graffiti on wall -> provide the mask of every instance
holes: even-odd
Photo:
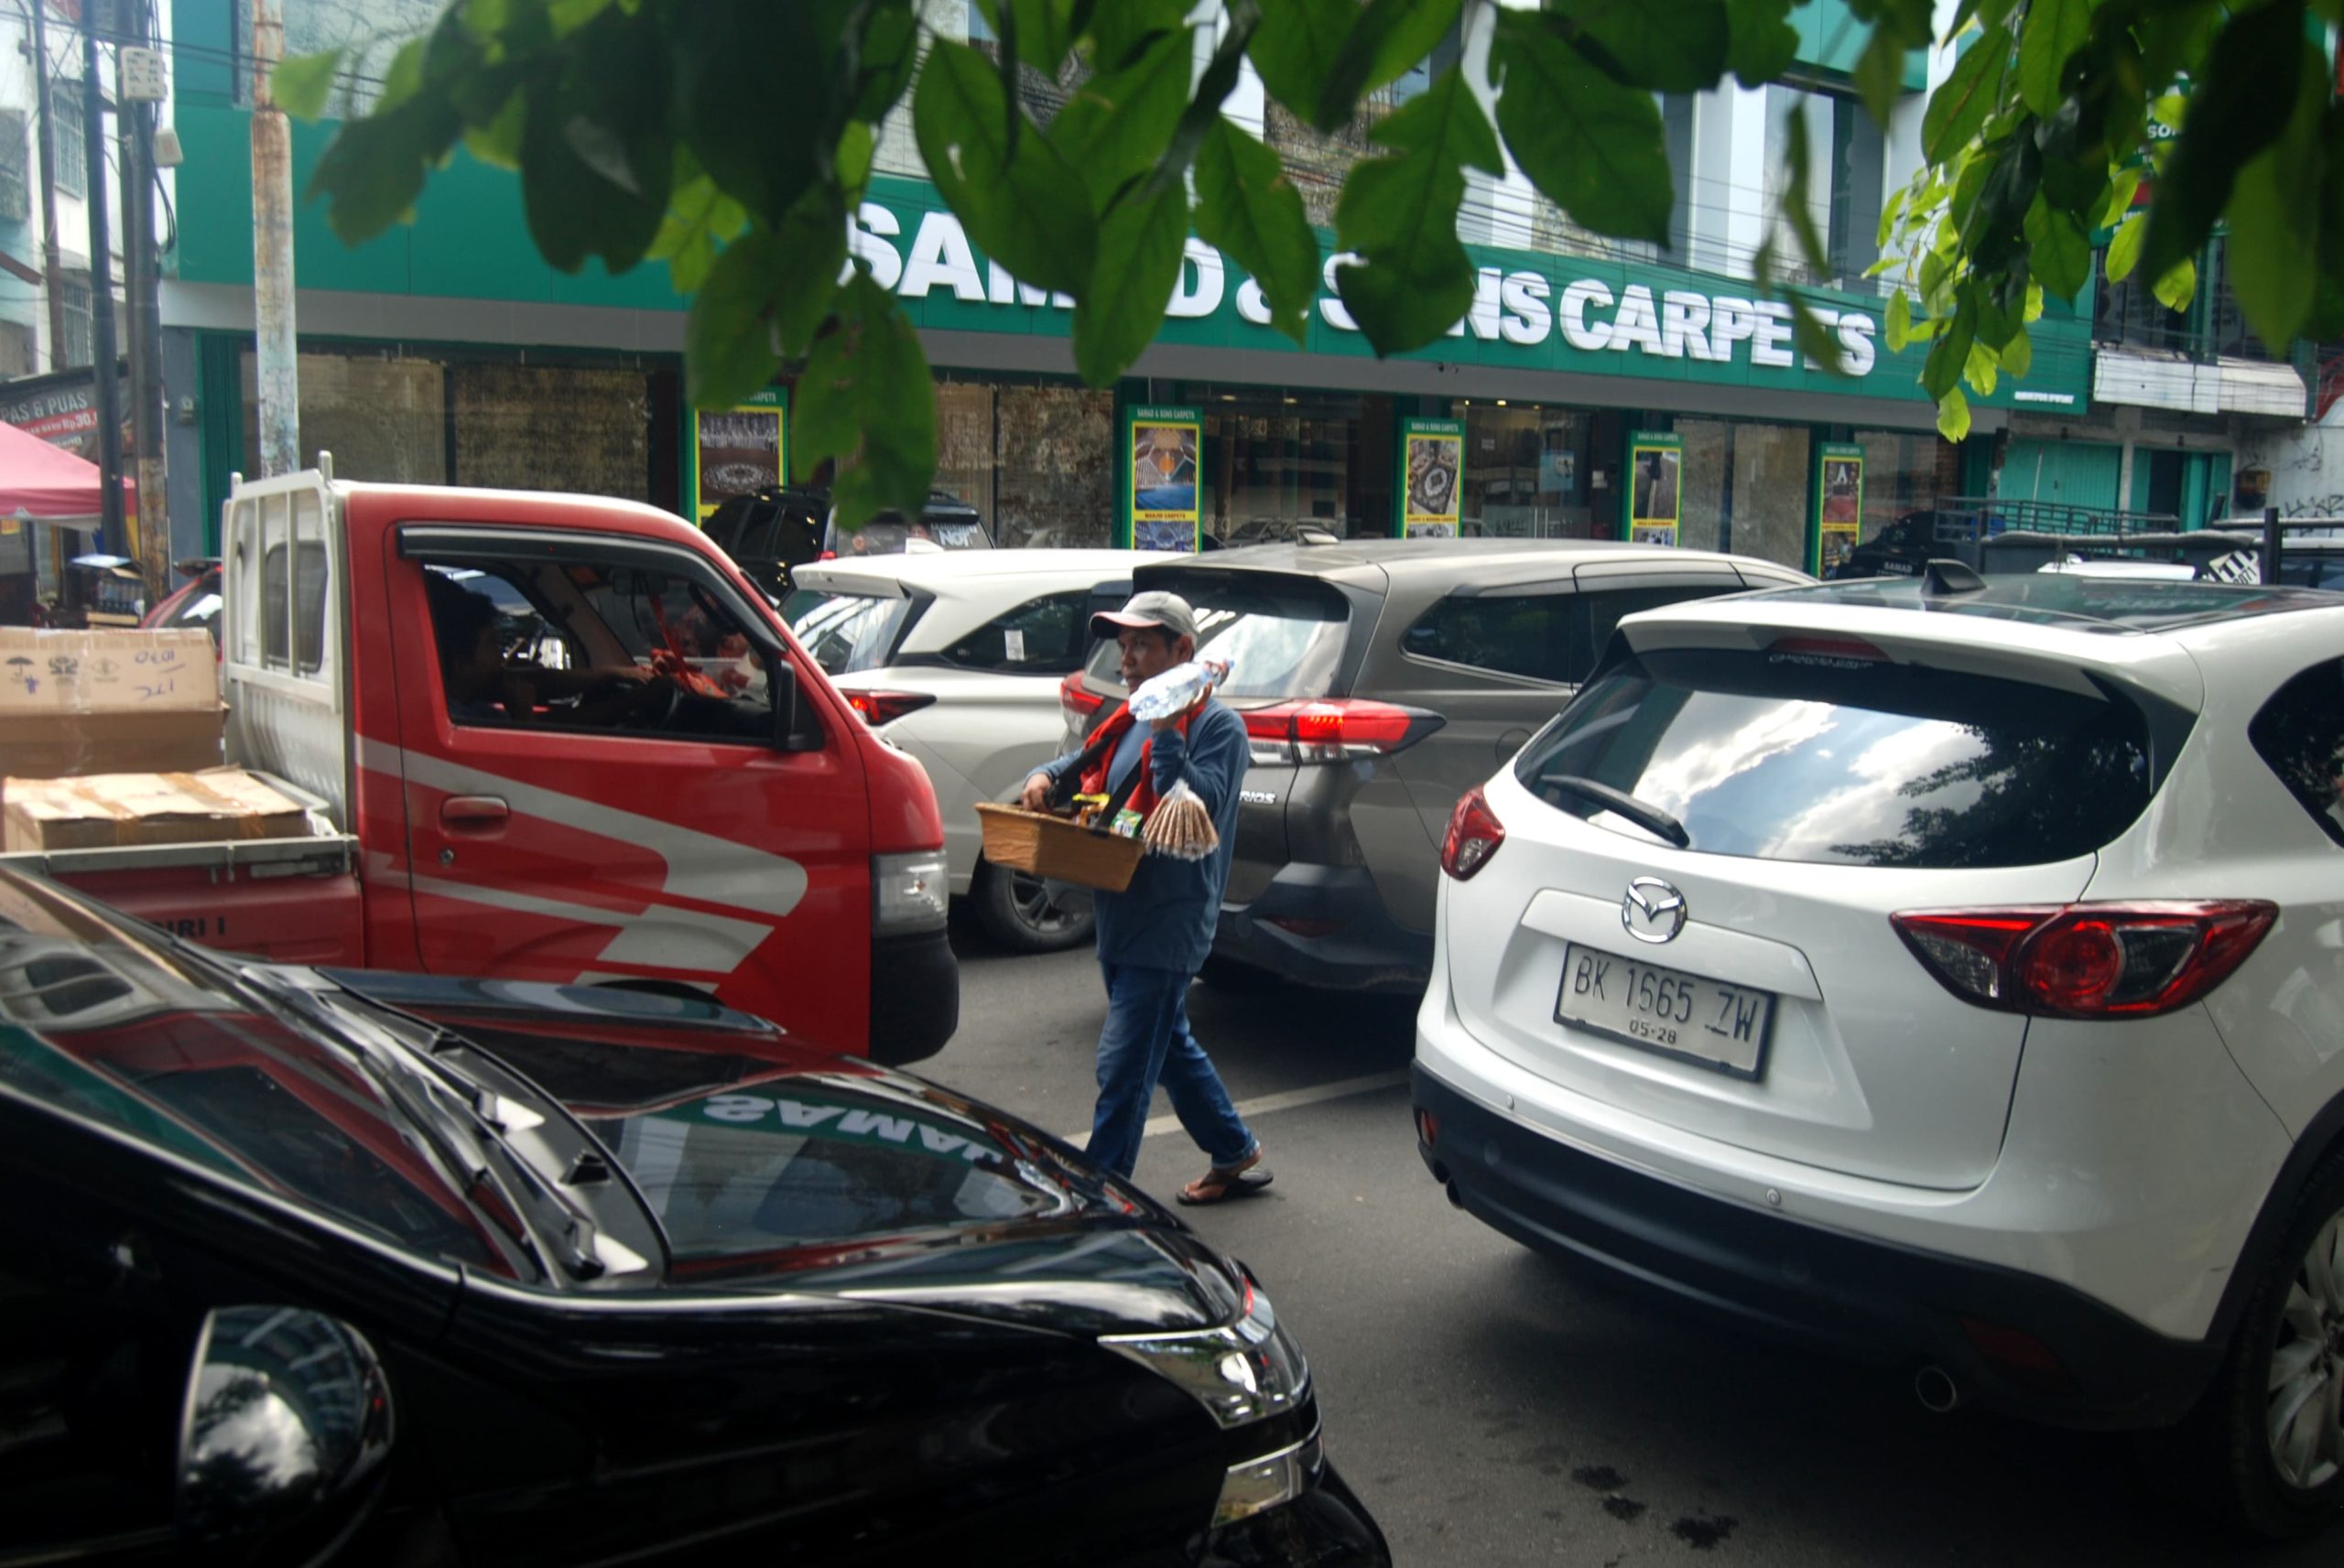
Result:
[[[2331,492],[2324,495],[2299,498],[2280,503],[2278,509],[2282,517],[2289,520],[2307,518],[2344,516],[2344,492]]]

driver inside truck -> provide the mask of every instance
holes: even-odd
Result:
[[[500,645],[495,602],[439,571],[426,571],[425,579],[450,719],[460,725],[504,727],[548,720],[569,727],[624,729],[638,713],[654,712],[675,695],[668,676],[638,665],[563,669],[506,659]]]

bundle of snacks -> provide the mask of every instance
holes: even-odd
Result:
[[[1145,820],[1143,834],[1148,851],[1193,860],[1207,858],[1219,848],[1220,841],[1213,821],[1202,800],[1181,780],[1162,796]]]

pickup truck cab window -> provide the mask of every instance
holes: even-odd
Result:
[[[422,563],[447,714],[458,726],[657,734],[667,738],[769,745],[775,723],[765,659],[736,616],[713,595],[684,576],[620,561],[534,559]]]

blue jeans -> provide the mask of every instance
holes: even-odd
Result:
[[[1190,977],[1187,972],[1124,964],[1101,963],[1109,1005],[1097,1052],[1098,1098],[1088,1153],[1109,1170],[1128,1178],[1135,1167],[1154,1087],[1161,1081],[1184,1128],[1217,1167],[1234,1165],[1256,1149],[1256,1140],[1234,1109],[1220,1076],[1190,1030],[1184,1007]]]

